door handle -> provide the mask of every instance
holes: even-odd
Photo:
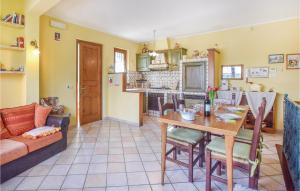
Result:
[[[81,88],[81,90],[87,89],[85,88]]]

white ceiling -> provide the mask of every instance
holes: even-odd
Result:
[[[62,1],[46,13],[51,16],[86,27],[113,34],[121,37],[139,42],[148,41],[153,38],[153,29],[157,29],[157,38],[175,37],[202,33],[240,26],[251,25],[290,18],[299,17],[299,12],[300,0],[60,0]]]

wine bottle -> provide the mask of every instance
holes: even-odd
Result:
[[[210,112],[211,108],[210,100],[208,94],[207,94],[205,98],[204,107],[204,115],[206,116],[210,116]]]

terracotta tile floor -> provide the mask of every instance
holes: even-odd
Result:
[[[109,120],[100,121],[77,128],[70,128],[68,138],[68,148],[63,152],[56,155],[1,185],[1,190],[91,190],[106,191],[180,191],[205,190],[205,172],[204,168],[195,167],[194,179],[195,183],[189,183],[187,176],[188,172],[186,168],[167,162],[166,182],[165,186],[161,186],[160,181],[160,131],[157,120],[154,118],[146,117],[144,126],[140,128],[126,123]],[[263,161],[261,167],[261,177],[259,183],[259,190],[285,190],[283,179],[276,152],[275,143],[282,143],[282,134],[278,134],[273,135],[269,134],[264,134],[265,143],[270,147],[263,150]],[[234,171],[234,181],[246,187],[248,183],[247,175],[239,171]],[[212,185],[213,190],[226,190],[226,185],[221,183],[213,182]],[[181,158],[185,159],[187,157],[182,154]]]

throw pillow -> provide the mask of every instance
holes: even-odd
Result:
[[[2,112],[2,118],[4,125],[11,135],[16,136],[23,134],[25,132],[30,130],[34,128],[34,122],[35,108],[36,102],[32,104],[13,108],[2,109],[1,114]]]
[[[36,129],[38,127],[40,127],[45,126],[46,122],[46,120],[48,116],[51,111],[51,107],[44,107],[37,104],[36,103],[35,110],[35,117],[34,121]]]
[[[59,131],[60,131],[61,128],[59,127],[44,126],[42,127],[35,128],[27,132],[23,133],[22,137],[23,136],[25,138],[33,139],[37,139],[37,138],[50,135],[55,133]]]

